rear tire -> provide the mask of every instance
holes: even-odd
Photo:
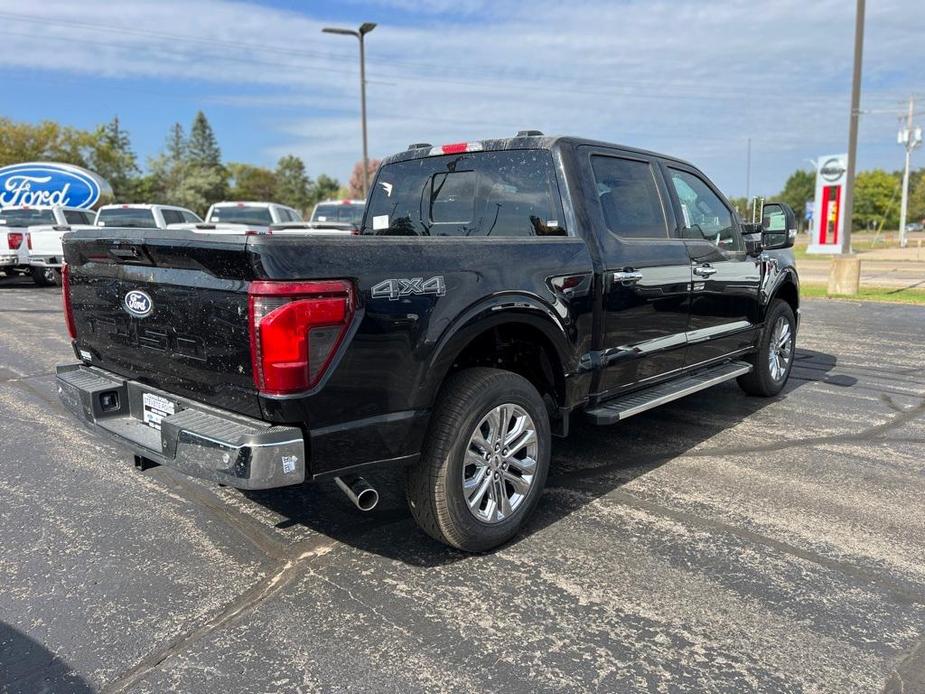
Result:
[[[541,396],[528,380],[512,372],[480,367],[464,370],[452,376],[441,389],[419,463],[408,471],[406,493],[411,512],[419,526],[432,537],[446,544],[467,552],[485,552],[513,538],[535,507],[544,487],[549,465],[551,435],[548,412]]]
[[[31,273],[33,280],[37,286],[44,287],[53,285],[58,286],[62,285],[61,273],[59,269],[55,268],[31,267]]]
[[[747,394],[768,397],[778,395],[787,382],[794,362],[795,350],[796,323],[793,311],[788,303],[776,298],[769,307],[758,343],[758,351],[748,359],[754,367],[751,372],[736,379],[739,385]]]

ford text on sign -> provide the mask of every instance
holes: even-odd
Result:
[[[91,208],[99,199],[102,193],[111,194],[111,190],[107,182],[97,175],[85,169],[74,165],[44,162],[34,162],[10,165],[0,168],[0,207],[21,206],[41,206],[60,205],[83,208]]]

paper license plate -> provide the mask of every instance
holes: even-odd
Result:
[[[143,421],[149,426],[157,430],[161,430],[161,421],[165,417],[176,413],[177,409],[176,405],[163,397],[149,393],[143,393]]]

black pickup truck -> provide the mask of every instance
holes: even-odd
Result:
[[[137,465],[162,464],[229,486],[254,490],[334,478],[361,509],[375,505],[377,493],[360,475],[371,469],[405,475],[409,507],[421,527],[433,537],[465,551],[484,551],[513,537],[538,502],[550,463],[551,437],[568,435],[570,418],[580,414],[601,425],[613,422],[733,378],[751,395],[772,396],[782,391],[793,362],[799,310],[798,279],[790,249],[796,236],[793,211],[778,202],[764,205],[761,223],[744,224],[707,176],[688,163],[655,153],[589,140],[523,131],[514,138],[442,145],[418,144],[384,161],[374,180],[358,236],[208,235],[182,230],[99,229],[73,232],[65,237],[64,309],[78,364],[58,367],[59,397],[78,417],[131,448]]]

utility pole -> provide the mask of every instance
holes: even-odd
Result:
[[[911,154],[914,149],[921,144],[922,138],[921,128],[913,128],[914,108],[914,97],[910,97],[905,128],[900,129],[897,139],[898,143],[903,145],[905,150],[905,163],[902,184],[902,193],[900,213],[900,226],[899,230],[900,246],[904,248],[907,246],[906,230],[907,218],[908,194],[910,171]]]
[[[359,43],[361,100],[361,116],[363,147],[363,165],[362,179],[364,200],[367,196],[368,188],[368,155],[367,134],[366,101],[365,58],[365,35],[372,31],[377,25],[377,23],[365,22],[356,30],[333,27],[326,27],[322,29],[322,33],[327,33],[354,36],[358,39]]]
[[[854,46],[854,57],[849,130],[849,140],[846,177],[843,206],[839,212],[843,219],[843,232],[841,242],[841,254],[832,257],[828,286],[828,295],[856,295],[859,289],[860,279],[860,258],[851,254],[851,238],[853,214],[853,200],[856,165],[857,143],[862,64],[863,41],[865,12],[865,0],[857,0]],[[817,206],[821,205],[821,201],[817,201]]]
[[[853,213],[853,204],[854,182],[856,167],[856,159],[862,64],[865,11],[865,0],[857,0],[856,18],[854,44],[854,57],[849,134],[849,142],[844,205],[842,213],[845,217],[844,230],[841,249],[844,256],[851,253],[851,237]]]
[[[751,162],[751,136],[747,140],[747,155],[746,178],[746,202],[748,203],[750,196],[750,184]]]

